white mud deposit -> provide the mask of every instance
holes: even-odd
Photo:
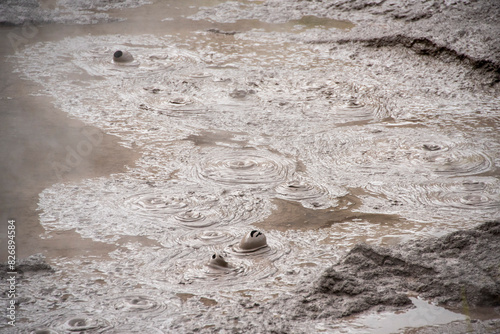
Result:
[[[500,217],[500,135],[500,98],[493,92],[474,88],[475,83],[465,80],[470,70],[467,64],[448,63],[401,49],[366,50],[359,46],[303,43],[313,37],[346,33],[335,27],[297,22],[289,30],[241,28],[246,21],[208,31],[196,28],[200,21],[193,21],[192,31],[185,33],[84,35],[28,45],[11,59],[24,78],[42,85],[40,93],[54,97],[56,106],[76,118],[121,138],[122,145],[142,151],[142,158],[126,173],[85,180],[77,184],[57,183],[39,195],[40,222],[46,230],[44,238],[65,230],[74,230],[84,237],[118,246],[106,258],[52,258],[56,273],[25,276],[19,310],[25,317],[17,325],[25,330],[43,329],[55,332],[165,332],[214,331],[220,327],[259,332],[271,331],[284,315],[272,314],[263,324],[251,309],[311,281],[356,243],[390,244],[418,236],[440,235]],[[281,230],[272,225],[272,213],[279,209],[281,201],[300,203],[303,209],[329,216],[322,229]],[[266,219],[268,226],[259,225],[266,235],[268,247],[250,253],[238,252],[239,239]],[[333,330],[339,325],[327,325],[319,321],[290,324],[294,331]],[[213,253],[222,254],[230,266],[216,269],[207,265]],[[191,18],[218,20],[217,8],[201,10]],[[129,63],[112,62],[116,50],[128,51],[135,59]],[[62,179],[71,161],[55,161],[53,167]],[[313,10],[281,19],[262,20],[269,22],[284,22],[315,14]],[[349,211],[354,218],[332,225],[337,213]],[[237,14],[234,21],[260,18]],[[223,6],[251,6],[232,2]],[[196,323],[202,313],[204,324]]]

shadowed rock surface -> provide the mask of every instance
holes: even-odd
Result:
[[[452,308],[469,307],[500,307],[500,221],[483,223],[475,229],[455,232],[439,238],[412,241],[391,249],[363,244],[358,244],[337,264],[325,270],[321,276],[308,287],[298,292],[301,298],[284,299],[277,301],[276,307],[288,307],[294,319],[298,319],[303,317],[316,318],[339,318],[371,309],[379,311],[404,309],[413,306],[407,295],[415,294]]]

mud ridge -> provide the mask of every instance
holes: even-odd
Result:
[[[476,70],[480,71],[485,75],[489,74],[493,75],[491,85],[500,82],[500,63],[485,59],[477,59],[437,43],[425,37],[413,37],[397,34],[398,35],[378,37],[366,39],[357,39],[353,38],[341,39],[334,41],[315,41],[310,43],[314,44],[329,43],[334,42],[340,44],[359,43],[367,47],[376,47],[374,48],[401,46],[408,48],[420,55],[425,55],[435,57],[441,59],[453,59],[467,64]]]
[[[211,29],[207,29],[206,31],[211,33],[225,35],[231,36],[236,34],[240,32],[236,31],[226,31],[215,28],[209,28]]]
[[[47,263],[43,254],[38,253],[30,256],[24,259],[16,261],[15,268],[15,272],[22,275],[27,272],[36,272],[43,271],[52,272],[55,270]],[[8,272],[13,272],[7,262],[0,264],[0,277],[5,277]]]
[[[414,241],[397,246],[393,249],[363,244],[358,244],[337,264],[325,270],[312,284],[301,290],[293,298],[283,298],[274,302],[273,308],[286,308],[294,319],[340,318],[372,309],[378,311],[393,311],[406,309],[412,307],[412,303],[408,296],[417,295],[453,309],[485,307],[500,307],[500,274],[498,270],[500,259],[500,221],[485,223],[471,230],[458,231],[441,237]]]

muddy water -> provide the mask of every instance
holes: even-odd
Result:
[[[143,154],[126,172],[74,182],[56,183],[39,194],[40,222],[45,231],[43,238],[49,239],[63,231],[76,231],[82,238],[109,244],[114,250],[100,256],[51,257],[50,261],[58,272],[26,279],[20,311],[25,317],[19,323],[26,328],[49,328],[56,332],[74,331],[163,332],[189,325],[189,320],[215,306],[223,314],[229,315],[234,304],[247,299],[261,304],[310,280],[359,241],[385,245],[415,237],[442,234],[499,216],[500,199],[498,114],[500,103],[498,98],[479,94],[427,100],[425,90],[416,88],[404,78],[380,76],[350,59],[340,59],[327,46],[302,44],[296,36],[318,30],[349,29],[353,24],[308,18],[283,24],[271,24],[249,19],[233,23],[219,23],[196,19],[199,3],[166,2],[113,13],[128,20],[77,29],[64,38],[54,26],[40,27],[40,40],[27,45],[10,58],[19,75],[41,87],[36,94],[52,97],[56,107],[75,118],[120,138],[120,144]],[[266,234],[268,247],[252,252],[241,252],[240,239],[256,226]],[[112,62],[112,54],[119,49],[132,53],[134,60],[127,63]],[[213,253],[223,254],[229,265],[220,269],[208,265]],[[370,319],[350,324],[361,332],[370,328]],[[334,330],[336,325],[315,324],[318,331]],[[447,314],[449,321],[462,318]]]

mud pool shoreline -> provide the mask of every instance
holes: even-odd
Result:
[[[45,231],[40,225],[37,209],[39,192],[57,182],[77,182],[85,178],[102,176],[123,171],[127,165],[132,167],[139,154],[120,146],[118,138],[102,133],[99,129],[89,126],[78,120],[69,118],[65,113],[54,107],[50,98],[39,96],[30,96],[38,91],[40,87],[20,78],[18,74],[12,72],[11,64],[7,59],[14,51],[8,33],[21,34],[21,30],[11,30],[5,27],[0,27],[2,32],[0,37],[2,78],[0,116],[2,145],[0,151],[3,161],[0,168],[2,175],[0,186],[0,213],[2,233],[2,245],[6,240],[3,233],[8,219],[17,219],[17,257],[24,258],[36,253],[41,253],[49,257],[66,256],[75,256],[83,251],[95,254],[103,254],[114,248],[83,239],[71,230],[57,235],[51,240],[39,238]],[[88,140],[84,133],[85,132],[102,135],[102,141],[93,146],[88,158],[76,161],[74,166],[68,165],[66,161],[71,151],[77,150],[78,145]],[[6,261],[7,256],[6,248],[1,248],[0,253],[0,261]]]
[[[36,209],[39,193],[58,181],[49,161],[65,161],[68,147],[76,147],[83,140],[82,129],[98,129],[78,120],[68,118],[61,112],[52,110],[52,101],[44,97],[23,97],[24,92],[41,89],[10,73],[7,63],[2,60],[2,119],[3,155],[13,162],[1,168],[7,178],[2,179],[1,216],[21,220],[19,259],[20,281],[26,288],[17,302],[22,309],[51,308],[51,320],[38,313],[34,324],[26,313],[19,324],[26,330],[67,326],[65,307],[74,318],[81,315],[98,330],[121,332],[110,320],[95,320],[93,312],[104,314],[107,310],[135,311],[133,302],[141,301],[165,328],[146,328],[152,331],[198,333],[230,332],[261,333],[308,332],[307,327],[319,332],[340,330],[363,315],[405,311],[413,307],[412,298],[419,296],[456,312],[459,320],[434,326],[406,328],[403,322],[397,332],[416,333],[467,332],[496,333],[500,330],[499,223],[496,219],[477,217],[474,223],[458,218],[446,230],[456,231],[439,237],[410,238],[406,235],[384,235],[384,228],[412,223],[399,212],[407,209],[405,200],[373,199],[370,191],[323,191],[314,200],[292,201],[286,191],[273,203],[272,212],[251,224],[269,234],[278,258],[285,259],[274,271],[279,273],[275,280],[262,284],[279,286],[269,297],[255,286],[230,293],[188,290],[192,280],[181,277],[176,295],[164,290],[162,272],[153,272],[165,265],[165,271],[181,271],[184,259],[199,265],[186,254],[204,246],[202,237],[234,240],[233,232],[203,235],[189,234],[170,241],[155,229],[155,240],[137,226],[137,235],[103,235],[100,240],[92,232],[75,226],[66,232],[46,219],[44,227],[51,226],[48,239],[38,239],[43,230]],[[446,122],[454,123],[453,112],[424,119],[412,114],[413,90],[437,104],[476,96],[498,98],[500,94],[500,4],[488,1],[284,1],[272,0],[261,2],[211,2],[181,17],[183,23],[201,21],[198,35],[209,34],[220,45],[252,40],[303,44],[320,63],[324,55],[353,68],[351,73],[334,72],[336,77],[325,84],[317,74],[301,89],[311,91],[311,99],[345,99],[351,108],[361,106],[341,94],[357,94],[373,105],[385,105],[375,119],[387,127],[371,127],[369,134],[377,145],[395,128],[422,129],[426,120],[445,132]],[[153,164],[159,156],[144,143],[145,149],[131,150],[118,145],[141,145],[140,140],[118,138],[104,134],[104,139],[87,160],[64,177],[67,183],[125,172],[138,161],[148,167],[148,180],[141,180],[141,189],[156,190],[175,185],[178,169]],[[21,29],[21,24],[103,24],[122,21],[117,26],[132,31],[125,23],[134,16],[120,17],[120,10],[148,8],[144,1],[109,2],[102,0],[89,11],[83,5],[57,12],[55,3],[27,1],[1,12],[2,50],[9,50],[8,29]],[[333,256],[330,265],[317,266],[306,259],[294,268],[290,248],[309,245],[280,242],[275,235],[295,241],[293,234],[321,230],[348,222],[364,222],[349,248],[339,248],[326,238],[317,241],[325,246],[320,256]],[[296,103],[288,98],[297,94],[278,73],[252,71],[243,79],[234,77],[235,87],[228,96],[242,105],[276,86],[276,91],[263,106],[272,110],[293,110]],[[221,120],[220,130],[207,129],[180,139],[181,149],[168,154],[179,154],[187,161],[198,161],[182,151],[201,146],[209,157],[214,147],[264,147],[270,134],[257,139],[243,131],[228,131]],[[470,155],[471,167],[437,171],[443,174],[456,172],[482,178],[463,181],[466,191],[491,190],[500,176],[500,156]],[[489,117],[467,116],[461,125],[469,132],[482,125],[491,141],[482,145],[492,151],[500,142],[498,131],[500,106],[488,106]],[[155,96],[179,85],[171,82],[162,86],[148,86],[139,80],[145,91],[140,97],[151,103],[141,105],[142,115],[160,118],[172,110],[162,109],[155,115]],[[461,209],[484,204],[495,215],[495,198],[477,195],[457,199],[426,200],[430,211],[447,200]],[[199,59],[217,69],[217,51],[200,43],[200,53],[182,52],[175,55],[181,64],[196,64]],[[78,187],[103,194],[126,192],[130,184],[116,177],[98,184],[82,182]],[[100,58],[107,49],[91,44],[95,48],[74,61],[84,73],[83,82],[98,72],[84,61]],[[417,163],[412,172],[432,173],[434,143],[430,143],[414,157]],[[221,192],[258,212],[266,201],[261,197],[249,197],[228,187]],[[355,158],[382,166],[397,161],[391,154],[378,158],[377,151],[360,143],[364,152]],[[93,211],[97,206],[77,210],[74,203],[88,199],[84,192],[69,193],[60,224],[75,211]],[[183,81],[184,94],[196,95],[207,73],[199,72]],[[291,172],[306,173],[307,167],[300,161],[293,166],[273,152],[253,158],[275,160]],[[226,182],[227,178],[207,160],[198,177]],[[248,264],[249,281],[272,277],[264,263],[255,269]],[[156,51],[140,60],[152,68],[172,56]],[[126,198],[140,214],[151,200],[131,196]],[[153,281],[134,281],[139,265],[152,271]],[[247,119],[240,127],[250,132],[267,124]],[[334,126],[347,127],[371,123],[362,117]],[[371,75],[387,86],[361,88]],[[136,263],[131,260],[146,245],[151,253]],[[40,108],[40,114],[12,115],[11,110],[30,110]],[[281,147],[288,157],[294,154],[294,142]],[[120,285],[135,293],[132,300],[124,299]],[[304,107],[301,116],[325,117]],[[45,206],[58,192],[53,190],[44,193]],[[169,261],[167,250],[185,243]],[[211,209],[211,196],[195,198]],[[123,44],[144,52],[139,42],[131,41]],[[111,203],[108,217],[113,218],[114,204],[123,212],[122,203]],[[193,101],[176,98],[173,105],[190,105]],[[326,19],[315,23],[300,19],[308,16]],[[161,291],[159,300],[149,299],[151,291]],[[378,232],[362,234],[372,226],[382,226]],[[156,13],[158,21],[169,22],[169,16]],[[330,195],[337,205],[334,211],[327,206]],[[40,145],[49,135],[54,137],[51,145]],[[175,197],[174,205],[186,205],[181,197]],[[190,236],[202,246],[189,247]],[[140,324],[120,323],[139,330]],[[117,118],[117,125],[134,126]],[[147,51],[158,46],[148,40]],[[229,61],[217,70],[235,66]],[[215,77],[216,85],[229,78]],[[280,169],[270,179],[283,177]],[[79,37],[79,28],[72,27],[73,35]],[[290,28],[276,25],[292,21]],[[148,27],[153,35],[162,29]],[[28,180],[17,175],[36,175]],[[158,130],[152,125],[144,133]],[[84,289],[71,287],[75,281]],[[320,28],[331,20],[332,27]],[[381,152],[393,148],[381,145]],[[1,266],[0,279],[7,270]],[[161,152],[171,152],[167,144]],[[211,243],[208,250],[219,249]],[[256,49],[259,57],[267,54]],[[271,133],[272,126],[261,131]],[[83,222],[93,221],[84,215]],[[111,257],[107,263],[98,260]]]

